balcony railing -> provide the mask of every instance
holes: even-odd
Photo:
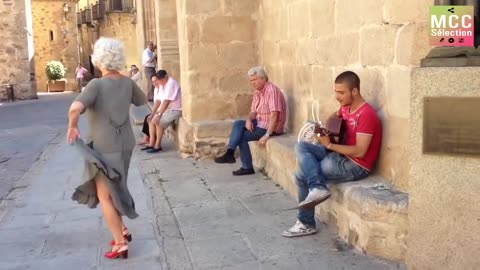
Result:
[[[102,0],[106,2],[106,7],[107,7],[106,11],[109,12],[123,12],[130,13],[132,10],[134,6],[133,5],[133,0]]]
[[[83,9],[81,12],[82,24],[91,24],[92,22],[92,16],[91,9]]]
[[[105,11],[105,6],[103,1],[99,1],[101,2],[98,2],[94,5],[92,5],[92,19],[95,20],[102,20],[104,19]]]

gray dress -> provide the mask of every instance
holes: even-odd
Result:
[[[86,141],[91,149],[85,149],[85,145],[78,142],[74,144],[80,151],[85,160],[85,167],[81,184],[72,195],[72,199],[94,209],[98,203],[94,178],[98,173],[102,174],[109,190],[115,207],[120,214],[132,219],[137,217],[134,201],[127,187],[128,170],[133,149],[135,145],[135,140],[129,117],[130,103],[138,106],[146,103],[146,97],[133,80],[123,76],[118,79],[106,77],[90,81],[83,92],[74,100],[80,102],[85,106],[87,115],[89,132]]]

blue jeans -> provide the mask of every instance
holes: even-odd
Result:
[[[295,173],[295,180],[298,187],[298,196],[299,202],[303,201],[307,196],[310,189],[315,188],[322,188],[327,189],[326,181],[343,182],[358,180],[367,176],[370,172],[356,164],[348,158],[338,153],[329,151],[322,145],[316,145],[304,142],[300,142],[295,145],[295,151],[298,162],[299,168]],[[303,223],[311,226],[315,226],[314,212],[314,208],[308,209],[304,209],[300,208],[298,214],[298,219]]]
[[[253,169],[252,158],[250,150],[248,143],[250,141],[256,141],[265,135],[267,130],[262,128],[257,127],[257,121],[255,120],[252,121],[254,127],[253,131],[249,131],[245,128],[246,120],[236,120],[233,124],[229,142],[228,147],[230,149],[235,150],[238,146],[240,150],[240,156],[242,164],[242,169]]]

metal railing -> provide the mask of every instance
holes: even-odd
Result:
[[[92,22],[92,16],[91,9],[85,9],[81,10],[81,18],[82,24],[91,24]]]
[[[102,0],[106,2],[106,7],[107,7],[106,11],[109,12],[123,12],[130,13],[132,10],[134,6],[133,4],[133,0]]]
[[[95,20],[102,20],[104,19],[105,11],[105,6],[103,1],[98,2],[98,0],[95,5],[92,5],[92,19]]]

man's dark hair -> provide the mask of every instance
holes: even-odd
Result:
[[[360,89],[360,79],[357,74],[351,71],[345,71],[337,76],[334,83],[339,84],[343,83],[347,84],[348,88],[351,90],[352,90],[356,87],[359,91]]]
[[[150,76],[150,81],[153,77],[157,77],[155,78],[159,79],[157,74],[153,74]]]
[[[156,74],[157,78],[161,80],[162,79],[166,78],[168,74],[167,73],[165,70],[159,70]]]

